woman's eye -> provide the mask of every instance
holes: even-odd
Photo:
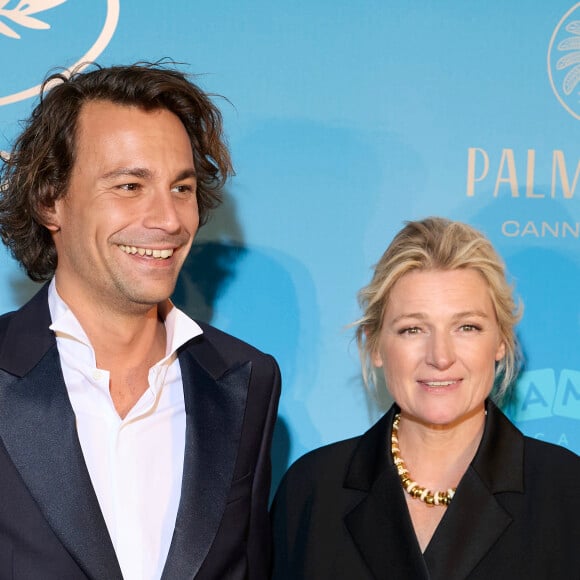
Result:
[[[418,327],[407,327],[400,330],[399,329],[399,334],[402,335],[410,335],[419,334],[422,330]]]
[[[465,324],[460,326],[460,330],[464,332],[471,332],[475,331],[480,330],[480,327],[476,326],[478,325],[470,324]]]

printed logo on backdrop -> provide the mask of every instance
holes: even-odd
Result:
[[[535,146],[516,149],[508,147],[485,147],[475,146],[467,148],[466,197],[494,202],[494,212],[498,219],[498,232],[502,237],[516,241],[524,237],[526,242],[534,239],[551,244],[571,244],[580,242],[580,223],[575,205],[580,198],[580,159],[577,149],[555,148],[548,150]],[[580,119],[580,1],[565,13],[553,31],[548,50],[548,70],[551,86],[559,102],[574,119]]]
[[[518,379],[513,400],[505,411],[526,434],[580,451],[580,373],[575,346],[580,344],[580,302],[576,296],[580,284],[580,146],[565,133],[561,142],[550,140],[520,144],[516,147],[508,142],[473,143],[467,146],[464,159],[465,181],[464,199],[470,204],[470,219],[483,228],[508,263],[508,269],[516,282],[516,293],[520,293],[525,307],[525,315],[520,327],[524,351],[528,355],[525,369]],[[547,48],[549,81],[554,92],[553,113],[576,131],[580,117],[580,1],[567,10],[554,29],[554,22],[545,24],[545,37],[551,39]],[[532,70],[540,70],[534,83],[548,85],[544,70],[545,54]],[[530,119],[547,113],[530,110]],[[514,108],[521,106],[514,101]]]
[[[0,90],[0,106],[20,101],[38,94],[42,80],[50,70],[59,67],[71,68],[97,59],[108,45],[116,29],[119,16],[120,0],[105,0],[89,2],[76,2],[68,0],[0,0],[0,53],[10,56],[2,61],[2,82]]]
[[[548,47],[548,74],[552,89],[560,104],[575,118],[580,120],[580,2],[566,12],[554,30]]]
[[[571,448],[577,451],[580,447],[580,440],[577,425],[565,421],[580,418],[580,371],[572,369],[563,369],[557,374],[554,369],[549,368],[523,372],[518,380],[516,388],[517,392],[516,402],[508,406],[506,410],[511,418],[525,429],[526,423],[537,421],[543,422],[548,426],[547,420],[552,419],[561,420],[553,424],[552,431],[549,435],[543,432],[531,433],[537,437]]]

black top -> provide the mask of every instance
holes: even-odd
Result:
[[[423,555],[413,529],[402,486],[388,449],[393,418],[398,410],[395,406],[364,435],[320,448],[300,458],[289,470],[278,489],[272,509],[275,551],[274,580],[369,580],[373,579],[430,580],[567,580],[580,578],[580,457],[561,447],[526,437],[488,400],[485,430],[479,448]]]

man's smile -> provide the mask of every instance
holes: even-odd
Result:
[[[148,256],[159,259],[166,259],[172,256],[174,251],[173,249],[155,249],[140,247],[125,245],[119,245],[118,247],[124,252],[128,254],[138,254],[141,256]]]

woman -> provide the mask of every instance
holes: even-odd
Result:
[[[580,458],[566,449],[522,436],[489,398],[502,398],[517,373],[517,348],[514,327],[519,317],[501,260],[487,239],[468,225],[439,218],[408,223],[394,239],[376,267],[372,282],[359,293],[363,314],[356,327],[365,381],[381,370],[395,405],[363,436],[323,447],[301,458],[290,469],[277,492],[272,511],[275,545],[274,580],[458,579],[580,579]]]

